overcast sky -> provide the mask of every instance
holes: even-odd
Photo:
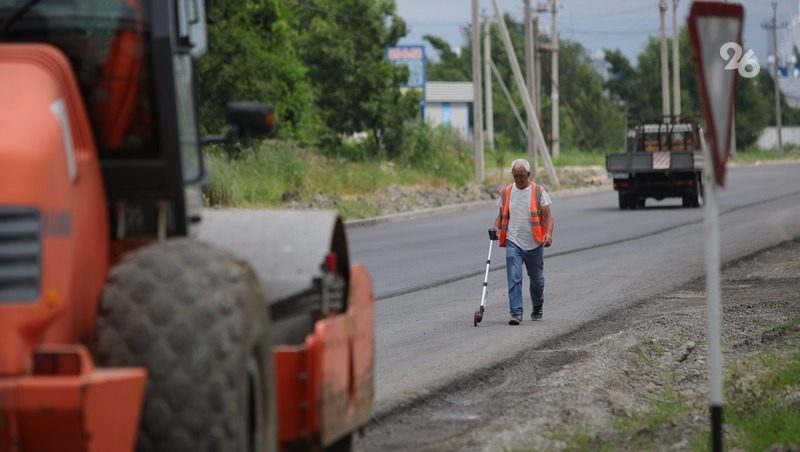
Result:
[[[580,42],[590,53],[604,48],[619,49],[636,65],[636,58],[645,46],[648,36],[659,36],[659,0],[559,0],[558,29],[561,38]],[[411,33],[399,43],[404,44],[422,44],[422,35],[431,34],[445,38],[455,49],[465,44],[460,29],[471,21],[471,0],[396,0],[398,13],[407,23]],[[772,18],[771,0],[744,0],[745,14],[744,47],[755,51],[760,62],[766,61],[768,32],[762,28],[762,23]],[[799,10],[800,0],[777,0],[777,21],[790,23]],[[523,0],[500,0],[502,9],[520,21],[523,16]],[[687,0],[680,0],[678,7],[678,18],[681,27],[685,27],[687,17],[691,2]],[[494,17],[492,0],[480,0],[480,9]],[[672,21],[671,16],[672,0],[668,0],[667,31],[669,37],[672,32]],[[540,24],[544,23],[549,30],[551,19],[550,14],[540,14]],[[540,0],[532,0],[535,9]]]

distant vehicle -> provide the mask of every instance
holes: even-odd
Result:
[[[695,120],[683,118],[668,122],[641,122],[636,124],[627,131],[625,152],[606,155],[606,168],[619,197],[619,208],[623,210],[643,208],[648,197],[660,200],[670,197],[681,197],[683,207],[699,207],[703,191],[702,173],[703,167],[703,156],[700,143],[700,129]]]

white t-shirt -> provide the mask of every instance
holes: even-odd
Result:
[[[532,184],[525,189],[521,190],[517,188],[516,184],[512,184],[512,189],[510,194],[509,219],[507,238],[523,250],[531,250],[536,248],[541,245],[535,242],[531,229],[530,222],[530,208]],[[542,190],[539,202],[540,209],[553,203],[546,190],[542,186]],[[498,196],[497,201],[498,207],[502,207],[502,198]]]

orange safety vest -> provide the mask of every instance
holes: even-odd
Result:
[[[531,232],[536,243],[540,244],[544,242],[544,236],[546,232],[541,210],[539,206],[539,200],[541,196],[543,188],[535,183],[531,181],[532,191],[530,210],[530,216]],[[499,190],[502,203],[502,210],[500,226],[499,243],[499,247],[505,247],[510,217],[510,195],[514,184],[510,184],[504,189]]]

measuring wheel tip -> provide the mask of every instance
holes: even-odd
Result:
[[[478,324],[482,321],[482,314],[480,311],[476,311],[474,315],[474,326],[476,326],[477,328]]]

